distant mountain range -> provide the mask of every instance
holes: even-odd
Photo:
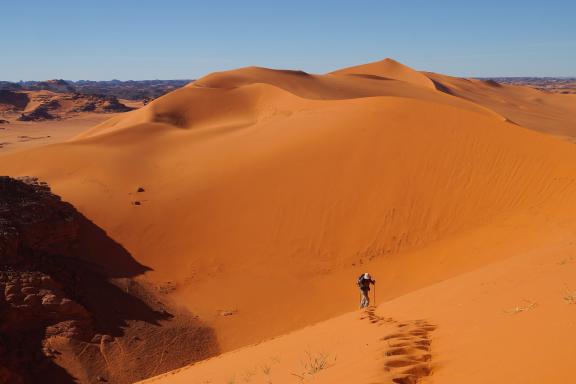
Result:
[[[570,94],[576,94],[576,77],[492,77],[490,78],[478,78],[482,80],[490,80],[497,83],[506,84],[528,86],[544,91],[553,93]]]
[[[126,81],[115,80],[105,81],[96,81],[84,80],[74,81],[58,79],[43,81],[26,81],[14,82],[0,81],[0,90],[27,91],[46,90],[61,93],[74,93],[98,95],[113,96],[119,98],[132,100],[153,99],[188,84],[191,80],[186,79],[180,80],[140,80],[136,81],[132,80]]]
[[[172,80],[133,80],[123,81],[117,80],[101,81],[81,80],[75,81],[59,79],[42,81],[22,81],[16,82],[0,81],[0,90],[27,91],[45,90],[62,93],[77,93],[91,95],[114,96],[120,99],[139,100],[154,99],[183,86],[194,80],[190,79]],[[530,86],[542,90],[555,93],[576,93],[576,78],[572,77],[484,77],[476,79],[497,81],[497,83]]]

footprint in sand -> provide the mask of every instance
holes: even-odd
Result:
[[[392,382],[396,384],[416,384],[424,378],[430,375],[433,369],[431,349],[431,340],[430,333],[436,329],[435,325],[431,324],[424,320],[420,320],[399,322],[393,319],[380,316],[375,313],[375,307],[366,309],[364,318],[375,324],[392,323],[397,327],[397,331],[388,335],[384,336],[381,340],[387,343],[388,348],[385,354],[384,370],[391,373],[392,377]]]

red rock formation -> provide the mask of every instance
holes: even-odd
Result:
[[[134,109],[121,103],[115,96],[95,95],[90,95],[75,93],[59,93],[48,91],[22,91],[0,90],[0,116],[12,117],[22,121],[28,121],[47,120],[64,118],[73,116],[83,112],[106,113],[126,112]]]
[[[0,263],[13,264],[27,255],[37,256],[42,255],[70,255],[71,248],[78,234],[79,225],[75,218],[75,209],[69,205],[63,204],[58,196],[52,194],[48,186],[31,178],[17,180],[7,177],[0,177],[0,234]]]
[[[90,317],[85,308],[67,296],[61,284],[47,274],[35,269],[42,263],[42,259],[54,255],[68,255],[78,234],[79,225],[75,217],[75,210],[70,206],[62,203],[59,198],[51,193],[47,185],[32,179],[24,179],[18,180],[0,176],[0,281],[0,382],[32,382],[28,367],[34,364],[50,364],[40,352],[42,339],[48,336],[58,334],[66,337],[79,339],[92,337]]]
[[[213,331],[188,313],[171,314],[166,305],[131,278],[148,270],[132,258],[126,250],[68,204],[52,193],[47,185],[32,178],[18,179],[0,176],[0,383],[23,384],[45,382],[64,384],[103,381],[118,383],[130,383],[213,355],[218,351]],[[182,343],[182,353],[158,364],[158,358],[165,352],[165,343],[176,338]],[[91,251],[98,248],[98,259],[88,260],[86,245]],[[131,355],[131,349],[147,350],[146,355]],[[88,236],[91,240],[87,246],[83,236]]]

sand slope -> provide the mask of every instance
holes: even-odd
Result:
[[[398,80],[418,86],[420,86],[431,89],[436,89],[436,87],[431,79],[425,75],[392,59],[388,58],[381,61],[372,63],[355,66],[342,69],[332,72],[332,74],[339,75],[352,75],[372,77],[381,77],[387,79],[393,79]]]
[[[356,311],[257,345],[249,346],[144,382],[149,383],[222,383],[247,381],[251,383],[385,383],[444,383],[568,383],[573,381],[573,374],[569,368],[576,353],[573,315],[576,301],[574,260],[576,249],[573,240],[565,238],[508,259],[397,298],[367,311]]]
[[[576,134],[576,115],[573,110],[576,106],[576,98],[572,95],[567,95],[548,93],[531,88],[522,86],[503,85],[489,81],[470,79],[462,79],[438,74],[426,73],[429,78],[433,79],[439,88],[448,93],[484,106],[504,116],[511,121],[524,127],[567,138],[572,142]]]
[[[569,108],[568,98],[523,88],[493,85],[418,72],[390,60],[319,75],[252,67],[209,75],[136,111],[114,117],[68,142],[1,157],[0,172],[15,175],[33,174],[50,182],[53,188],[128,250],[135,259],[153,270],[143,277],[151,284],[175,287],[163,299],[173,300],[215,328],[221,352],[269,338],[354,309],[358,297],[354,284],[357,274],[369,268],[379,279],[379,302],[558,240],[559,226],[573,234],[576,149],[569,143],[535,131],[571,132],[570,118],[553,108]],[[108,269],[110,262],[91,251],[86,257]],[[535,91],[547,107],[537,108],[530,101]],[[405,319],[433,318],[433,312]],[[501,107],[507,103],[517,103],[519,108]],[[456,84],[468,84],[466,90],[457,90]],[[493,102],[496,92],[503,102]]]

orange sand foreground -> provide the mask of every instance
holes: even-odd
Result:
[[[389,59],[322,75],[251,67],[208,75],[133,112],[119,114],[65,142],[1,155],[0,173],[13,176],[34,175],[50,183],[54,190],[126,248],[135,260],[152,270],[134,278],[157,288],[159,298],[192,313],[215,331],[218,345],[198,344],[198,348],[216,348],[221,355],[148,380],[152,383],[541,383],[573,383],[576,377],[571,367],[576,356],[576,149],[576,96],[549,94],[534,89],[419,72]],[[368,270],[377,280],[377,307],[358,312],[356,276]],[[95,244],[85,243],[85,258],[115,275],[118,264]],[[105,369],[121,383],[125,360],[147,351],[124,351]],[[162,361],[179,354],[178,335],[163,340]],[[82,364],[58,362],[82,378]],[[153,375],[166,371],[161,360]]]

